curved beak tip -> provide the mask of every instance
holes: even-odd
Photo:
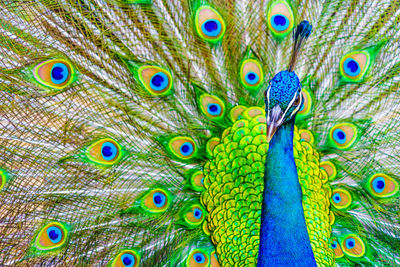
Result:
[[[277,105],[271,110],[270,114],[267,115],[269,116],[267,119],[267,142],[269,143],[280,125],[282,122],[282,118],[284,115],[279,105]]]
[[[272,123],[273,124],[267,125],[267,136],[266,134],[267,139],[267,143],[269,143],[274,135],[277,129],[277,125]]]

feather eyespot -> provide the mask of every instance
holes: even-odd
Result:
[[[352,197],[350,193],[346,190],[342,189],[334,189],[332,193],[331,203],[332,203],[335,208],[340,209],[345,209],[349,207],[351,205],[352,201]]]
[[[116,267],[135,267],[139,266],[140,259],[140,255],[134,250],[124,250],[117,255],[112,262],[111,266]]]
[[[154,189],[147,193],[142,199],[142,204],[141,202],[142,208],[143,208],[147,211],[154,213],[158,213],[165,212],[168,208],[170,206],[171,198],[168,192],[162,189]]]
[[[344,255],[339,243],[338,243],[336,239],[333,239],[331,243],[331,246],[334,251],[335,255],[335,258],[340,258],[344,256],[342,255]]]
[[[269,28],[275,37],[282,38],[286,36],[293,29],[294,25],[294,18],[292,9],[286,1],[282,0],[278,0],[273,3],[269,8],[267,14],[267,24]]]
[[[222,100],[215,96],[213,96],[208,94],[204,94],[200,96],[200,108],[203,113],[209,118],[213,120],[217,120],[223,118],[223,117],[225,113],[225,106]]]
[[[210,157],[212,157],[214,149],[220,142],[220,139],[216,137],[215,137],[211,138],[211,139],[207,141],[206,145],[206,149],[207,153]]]
[[[225,22],[217,11],[209,6],[202,6],[198,8],[195,17],[195,22],[196,30],[199,36],[203,39],[210,42],[216,42],[222,39],[225,32]]]
[[[174,156],[180,159],[186,160],[191,158],[195,156],[197,153],[197,147],[193,139],[189,137],[178,136],[171,139],[168,144],[169,150]]]
[[[310,94],[307,89],[305,89],[303,88],[301,92],[302,96],[303,102],[297,114],[298,116],[303,117],[310,115],[312,106],[312,99]]]
[[[246,88],[251,90],[255,90],[259,88],[262,84],[264,77],[263,71],[260,64],[257,60],[251,59],[247,59],[242,62],[240,69],[240,80],[242,85]]]
[[[190,182],[194,190],[199,191],[203,191],[204,189],[204,175],[202,171],[198,171],[194,173],[193,173],[191,177]]]
[[[355,51],[345,55],[340,62],[340,72],[345,81],[352,82],[357,82],[362,80],[369,67],[370,63],[370,54],[366,51]]]
[[[179,137],[175,137],[170,140],[168,146],[171,153],[175,156],[180,159],[186,160],[191,158],[197,154],[197,148],[195,143],[193,139],[189,137],[177,136]]]
[[[45,251],[57,249],[65,245],[68,238],[68,230],[64,224],[57,222],[51,222],[42,228],[37,235],[34,244],[36,249],[43,251]]]
[[[187,260],[187,266],[190,267],[201,267],[208,266],[209,262],[209,257],[203,250],[197,249],[193,251],[192,251],[189,256]]]
[[[333,146],[339,149],[349,149],[355,142],[357,138],[357,129],[353,124],[347,123],[342,123],[337,125],[336,125],[330,129],[329,136],[330,139]]]
[[[371,177],[370,178],[367,184],[368,186],[367,185],[368,190],[373,196],[383,198],[392,196],[398,192],[399,190],[399,186],[397,182],[391,177],[385,174],[381,173],[377,173]]]
[[[365,253],[365,246],[362,240],[357,236],[353,234],[349,234],[351,235],[348,235],[343,239],[342,244],[343,252],[347,255],[353,257],[362,257]]]
[[[194,206],[190,207],[186,214],[184,218],[187,223],[192,225],[195,226],[199,225],[203,222],[204,218],[204,212],[203,208],[197,205],[192,205]]]
[[[162,68],[155,66],[146,65],[138,68],[139,79],[145,88],[150,94],[158,96],[163,95],[170,93],[172,86],[172,77],[170,73],[166,70]]]
[[[335,165],[329,161],[325,161],[320,163],[320,167],[325,170],[328,175],[328,179],[331,180],[335,179],[337,174],[337,170]]]
[[[214,267],[219,267],[220,265],[218,261],[218,259],[217,255],[215,251],[212,251],[210,255],[211,266]]]
[[[40,63],[34,67],[32,71],[34,77],[37,82],[45,86],[55,89],[64,89],[74,81],[74,75],[75,73],[74,68],[71,63],[63,59],[52,59]]]
[[[98,164],[103,165],[107,165],[109,166],[114,164],[119,161],[122,156],[121,150],[121,146],[115,141],[109,138],[105,138],[98,141],[89,146],[86,153],[88,158],[92,161]]]
[[[313,135],[309,130],[302,129],[300,130],[299,131],[300,139],[301,141],[305,141],[311,144],[313,144],[315,140],[314,136]]]

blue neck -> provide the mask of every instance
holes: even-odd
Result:
[[[262,210],[258,266],[305,266],[310,267],[316,265],[309,238],[306,226],[302,204],[302,191],[298,179],[297,171],[293,154],[293,138],[294,118],[292,120],[282,125],[277,131],[269,144],[269,148],[265,165],[264,188]]]

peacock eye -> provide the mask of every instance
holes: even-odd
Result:
[[[218,261],[218,259],[217,255],[215,251],[212,251],[210,255],[211,265],[213,267],[219,267],[220,265]]]
[[[48,224],[40,230],[35,240],[35,247],[40,250],[52,250],[54,249],[59,248],[65,244],[67,239],[68,231],[64,225],[60,223],[56,222],[53,222]]]
[[[334,180],[336,178],[337,172],[336,166],[331,162],[329,161],[324,161],[320,163],[320,167],[325,170],[328,175],[328,179],[330,180]]]
[[[365,246],[363,242],[360,238],[353,234],[349,234],[342,242],[342,244],[343,252],[349,256],[354,257],[362,257],[365,253]]]
[[[147,193],[142,199],[141,206],[147,211],[154,213],[160,213],[166,211],[170,205],[171,200],[170,199],[170,195],[165,190],[161,189],[154,189]]]
[[[194,190],[199,191],[203,191],[204,189],[204,175],[202,171],[198,171],[194,173],[193,173],[190,179],[190,182]]]
[[[105,138],[98,141],[89,146],[86,153],[88,158],[92,161],[98,164],[105,165],[112,165],[116,163],[121,157],[122,156],[121,149],[120,145],[115,141],[109,138]]]
[[[315,140],[315,139],[313,135],[309,130],[301,129],[300,131],[299,129],[300,140],[305,141],[311,144],[313,144]]]
[[[132,250],[125,250],[121,252],[114,258],[114,259],[111,265],[111,266],[116,267],[135,267],[139,266],[140,258],[139,254],[136,251]]]
[[[345,55],[340,62],[340,72],[344,80],[351,82],[358,82],[362,80],[365,74],[369,67],[370,63],[370,54],[366,51],[356,51]]]
[[[312,105],[312,99],[310,94],[306,89],[302,89],[301,91],[303,102],[303,103],[298,112],[298,115],[304,117],[310,114]]]
[[[394,195],[395,194],[399,191],[399,186],[397,182],[391,177],[387,175],[382,173],[379,173],[374,175],[368,180],[367,187],[370,193],[375,196],[381,198],[389,197]]]
[[[155,95],[164,95],[169,93],[172,87],[172,77],[170,73],[166,70],[162,68],[154,66],[145,65],[138,69],[139,79],[145,88],[150,94]]]
[[[188,137],[185,137],[180,136],[173,138],[169,141],[169,145],[168,146],[171,153],[175,156],[181,159],[189,159],[196,155],[197,151],[197,148],[195,143],[192,138]]]
[[[195,249],[197,250],[192,251],[187,261],[187,266],[192,267],[199,267],[208,266],[209,260],[209,259],[206,253],[199,249]]]
[[[240,79],[241,83],[245,88],[253,90],[258,89],[261,85],[263,81],[264,77],[263,76],[263,71],[259,62],[253,59],[248,59],[242,62],[240,69]]]
[[[355,142],[357,138],[357,129],[353,124],[347,123],[341,123],[334,126],[330,129],[329,135],[329,139],[333,145],[335,147],[339,149],[347,149],[351,147]]]
[[[41,84],[48,87],[55,89],[63,89],[73,82],[74,70],[73,66],[67,61],[63,59],[51,59],[53,60],[48,60],[38,64],[32,70],[35,80]]]
[[[190,228],[191,227],[196,227],[200,225],[204,220],[205,219],[204,212],[203,208],[201,206],[197,205],[193,205],[185,209],[186,210],[186,214],[184,215],[184,219]]]
[[[207,94],[204,94],[200,96],[200,108],[203,113],[209,118],[215,120],[222,119],[225,113],[225,106],[224,104],[218,97]]]
[[[340,209],[344,209],[350,206],[352,202],[352,198],[350,193],[346,190],[342,189],[335,189],[334,191],[333,189],[332,195],[331,202],[335,208]]]
[[[196,263],[201,264],[205,262],[206,260],[205,256],[201,253],[197,253],[193,255],[193,259],[194,258]]]
[[[343,257],[343,253],[341,248],[339,244],[335,238],[334,240],[332,240],[331,246],[334,251],[335,255],[335,258],[339,258]]]
[[[217,11],[209,6],[202,6],[198,8],[196,13],[195,20],[196,30],[199,36],[203,39],[210,42],[216,42],[221,40],[225,32],[225,23],[224,21]]]
[[[279,38],[283,38],[293,29],[294,25],[294,18],[292,10],[290,6],[286,1],[282,0],[278,0],[273,3],[269,8],[267,14],[267,24],[273,35]]]

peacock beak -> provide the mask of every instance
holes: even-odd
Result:
[[[277,104],[268,112],[267,119],[267,142],[269,143],[271,140],[276,131],[281,125],[283,121],[284,114],[282,111],[281,107]]]

